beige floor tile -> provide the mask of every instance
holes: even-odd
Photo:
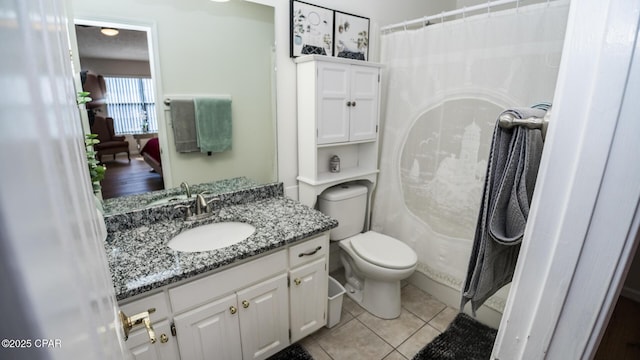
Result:
[[[401,292],[402,306],[423,320],[427,322],[434,318],[439,313],[446,308],[445,304],[435,299],[428,294],[419,289],[413,285],[410,284],[402,288]]]
[[[329,332],[322,337],[316,338],[319,344],[325,352],[335,360],[356,360],[361,359],[366,360],[381,359],[393,351],[392,347],[356,319],[355,319],[333,331]]]
[[[302,345],[313,358],[315,360],[331,360],[331,358],[321,347],[316,340],[311,337],[307,337],[300,341],[300,345]]]
[[[315,332],[311,335],[312,337],[317,338],[323,336],[329,332],[334,331],[341,326],[345,324],[354,318],[353,315],[352,315],[343,308],[341,313],[341,317],[339,322],[331,328],[323,327]]]
[[[366,311],[359,305],[345,294],[343,298],[343,308],[355,317],[357,317]]]
[[[384,360],[406,360],[406,359],[403,355],[396,351],[394,351],[386,357],[385,356]]]
[[[404,356],[408,359],[412,359],[421,349],[429,343],[436,337],[441,333],[434,328],[428,325],[425,325],[396,349],[398,351]]]
[[[363,324],[373,331],[384,340],[395,348],[401,344],[425,324],[425,322],[405,309],[402,309],[400,316],[396,319],[386,320],[376,317],[367,312],[362,314],[358,318]]]
[[[429,326],[430,325],[439,331],[444,332],[457,315],[459,311],[456,309],[447,306],[444,310],[439,313],[429,322]]]

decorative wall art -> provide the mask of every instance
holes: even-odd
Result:
[[[333,27],[334,12],[333,10],[298,1],[291,0],[291,33],[290,56],[295,57],[306,54],[333,55]]]
[[[369,19],[364,17],[335,11],[335,20],[334,31],[335,37],[334,56],[362,60],[368,60],[369,30]]]

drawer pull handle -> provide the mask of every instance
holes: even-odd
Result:
[[[318,246],[315,250],[307,252],[300,253],[298,256],[301,257],[306,256],[310,256],[315,254],[320,250],[322,249],[322,246]]]
[[[231,306],[229,309],[231,314],[234,315],[232,314],[236,314],[237,310],[238,309],[234,306]]]
[[[250,303],[246,300],[243,300],[242,303],[243,308],[245,308],[245,309],[249,307]]]

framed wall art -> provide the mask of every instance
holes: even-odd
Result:
[[[369,37],[369,18],[359,16],[335,11],[334,24],[334,32],[335,36],[334,45],[334,56],[368,61]]]
[[[291,20],[290,18],[291,30],[290,57],[295,57],[307,54],[316,54],[332,56],[333,52],[334,11],[326,8],[294,0],[291,0]]]

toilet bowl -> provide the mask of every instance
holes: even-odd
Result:
[[[398,317],[401,311],[401,280],[408,278],[415,270],[417,262],[417,257],[414,251],[405,244],[391,237],[371,231],[339,241],[339,246],[341,250],[341,261],[345,269],[345,277],[347,281],[345,288],[349,297],[375,316],[385,319],[392,319]]]
[[[360,185],[339,185],[328,189],[320,195],[318,205],[320,211],[339,221],[339,226],[331,231],[330,236],[331,241],[338,241],[341,262],[344,267],[346,282],[345,287],[348,296],[372,314],[383,319],[393,319],[400,315],[401,309],[400,282],[408,277],[414,272],[417,262],[417,255],[411,248],[404,243],[392,237],[371,231],[362,233],[366,211],[366,203],[367,187]]]

